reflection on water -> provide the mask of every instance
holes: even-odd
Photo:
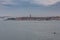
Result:
[[[60,21],[0,21],[0,40],[60,40]],[[53,32],[56,32],[56,35],[54,36]]]

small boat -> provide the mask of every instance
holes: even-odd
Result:
[[[52,33],[55,34],[56,34],[56,32]]]

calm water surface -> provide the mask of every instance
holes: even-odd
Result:
[[[0,40],[60,40],[60,21],[0,21]],[[53,32],[56,32],[55,37],[53,33]]]

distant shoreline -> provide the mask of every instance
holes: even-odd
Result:
[[[13,20],[24,21],[45,21],[56,20],[60,20],[60,16],[50,17],[33,17],[29,16],[31,17],[17,17],[15,18],[13,17],[5,19],[6,20]]]

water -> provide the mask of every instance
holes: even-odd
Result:
[[[0,40],[60,40],[60,21],[0,21]],[[54,36],[53,32],[56,32],[56,35]]]

